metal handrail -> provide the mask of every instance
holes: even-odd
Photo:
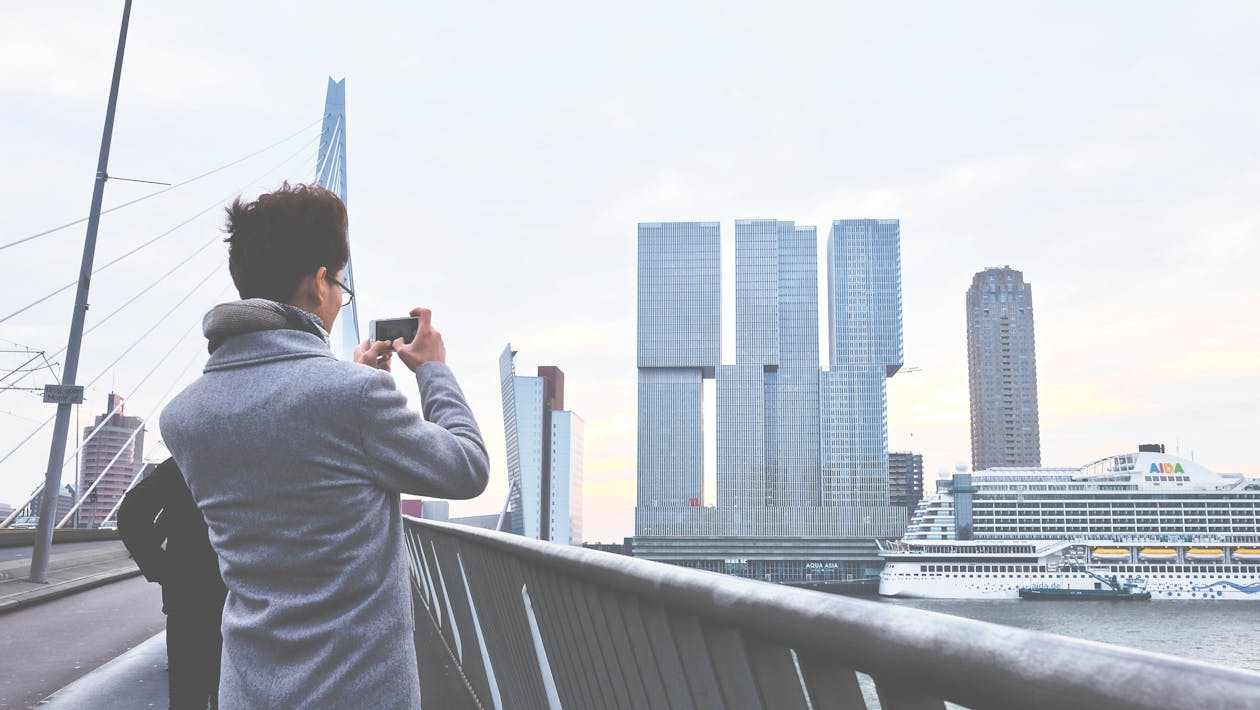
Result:
[[[944,708],[944,700],[974,708],[1260,708],[1260,674],[893,605],[817,593],[468,527],[407,518],[404,529],[418,600],[456,657],[473,692],[484,707],[867,708],[857,673],[869,674],[883,708]]]

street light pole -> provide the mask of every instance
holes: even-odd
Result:
[[[131,0],[125,0],[109,97],[75,301],[63,375],[60,385],[45,387],[45,402],[56,402],[58,407],[51,446],[38,527],[29,576],[31,582],[46,583],[47,564],[50,554],[61,482],[62,467],[72,406],[83,401],[82,387],[75,386],[85,318],[105,182],[108,178],[107,168],[131,6]]]

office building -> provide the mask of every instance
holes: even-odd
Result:
[[[549,539],[558,542],[577,545],[582,543],[584,464],[584,421],[572,411],[554,410],[551,414],[550,471],[549,502]]]
[[[817,232],[814,227],[799,227],[789,221],[763,220],[737,220],[735,225],[736,363],[717,368],[717,495],[719,507],[753,508],[819,505],[819,377]]]
[[[801,581],[868,576],[881,566],[872,538],[898,536],[904,529],[906,511],[889,505],[883,381],[900,367],[900,285],[896,221],[871,220],[863,241],[851,238],[838,221],[841,243],[830,251],[852,266],[830,280],[844,307],[875,314],[864,330],[846,320],[846,331],[833,327],[829,351],[843,355],[840,366],[820,373],[817,229],[779,220],[738,220],[735,224],[735,363],[719,363],[720,312],[694,305],[720,301],[720,236],[714,223],[639,224],[639,504],[636,510],[635,556],[770,581]],[[702,507],[702,386],[711,371],[716,380],[716,507]],[[853,461],[850,452],[878,454],[880,461]],[[867,343],[873,328],[886,335],[881,343]],[[849,394],[859,388],[864,398],[855,403]]]
[[[584,430],[581,418],[564,408],[564,374],[557,366],[539,366],[537,377],[515,375],[515,353],[509,344],[500,358],[500,365],[510,489],[506,529],[518,535],[568,544],[580,544],[582,531]]]
[[[1031,285],[1024,281],[1022,272],[1004,266],[988,268],[976,274],[967,293],[967,331],[972,469],[981,471],[996,467],[1039,467],[1041,462],[1032,291]]]
[[[484,515],[469,516],[450,518],[449,522],[462,525],[484,529],[493,530],[497,530],[500,519],[500,514],[482,514]]]
[[[824,505],[889,506],[887,443],[887,401],[885,379],[894,375],[903,363],[900,264],[900,228],[898,219],[835,220],[828,239],[827,276],[830,369],[822,375],[821,399],[822,407],[822,496]]]
[[[889,474],[889,488],[890,504],[906,508],[909,514],[923,497],[924,484],[923,455],[910,452],[890,452],[888,456]]]
[[[702,423],[703,379],[715,377],[720,358],[720,236],[717,222],[639,223],[637,245],[637,350],[638,396],[637,458],[638,466],[637,509],[677,518],[678,511],[700,506],[703,496],[703,441]]]
[[[12,524],[16,527],[34,526],[37,522],[41,512],[44,493],[41,489],[34,497]],[[55,517],[53,522],[54,526],[67,515],[77,501],[77,493],[75,487],[70,484],[63,484],[59,491]]]
[[[142,418],[124,415],[124,398],[112,392],[108,395],[106,413],[97,416],[92,426],[85,427],[82,434],[85,440],[95,430],[100,429],[83,448],[80,457],[78,484],[85,498],[79,511],[78,527],[97,528],[115,507],[143,467],[144,441],[144,422]]]

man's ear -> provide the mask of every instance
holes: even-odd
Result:
[[[304,306],[313,306],[320,303],[320,296],[319,285],[326,268],[321,266],[315,273],[303,277],[298,283],[290,302],[295,305]]]
[[[314,274],[311,283],[311,302],[323,306],[323,295],[330,286],[335,288],[336,287],[327,281],[328,269],[321,265]]]

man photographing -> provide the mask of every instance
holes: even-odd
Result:
[[[202,376],[171,401],[161,416],[161,431],[205,520],[229,592],[223,614],[223,652],[219,699],[221,708],[419,708],[410,587],[401,541],[400,493],[459,499],[480,495],[488,480],[488,458],[476,422],[445,359],[445,346],[428,309],[412,309],[420,324],[412,341],[363,342],[351,363],[336,360],[328,348],[327,333],[352,295],[342,273],[349,259],[346,210],[339,198],[320,187],[286,185],[247,204],[238,199],[227,211],[230,273],[243,300],[216,306],[202,322],[211,355]],[[424,416],[410,409],[388,372],[394,354],[415,374]]]

